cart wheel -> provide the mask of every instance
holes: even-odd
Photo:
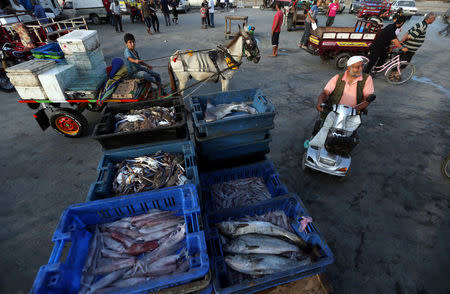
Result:
[[[348,60],[351,57],[350,54],[346,53],[339,53],[341,54],[336,55],[335,60],[335,65],[336,69],[341,70],[345,68]]]
[[[86,118],[82,114],[75,110],[68,108],[63,108],[57,110],[51,115],[50,120],[51,125],[53,129],[59,133],[64,136],[73,138],[80,137],[87,131],[88,127],[88,122]]]
[[[264,5],[260,5],[259,9],[260,7],[260,10],[265,10],[265,6]]]
[[[96,25],[100,25],[102,22],[100,17],[96,14],[92,14],[91,13],[90,18],[93,23],[94,24]]]
[[[450,179],[450,155],[446,157],[446,158],[443,162],[441,167],[441,171],[443,175],[449,179]]]

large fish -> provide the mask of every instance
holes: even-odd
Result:
[[[226,235],[234,238],[238,236],[249,234],[259,234],[286,238],[292,241],[302,249],[307,249],[308,247],[307,243],[295,234],[291,233],[280,227],[276,226],[269,222],[259,221],[223,221],[225,222],[218,223],[217,226],[222,233]]]
[[[261,275],[272,274],[276,272],[284,271],[288,270],[311,263],[310,257],[300,261],[278,256],[278,255],[259,254],[253,255],[234,254],[230,254],[225,256],[225,261],[229,267],[239,272],[250,275]]]
[[[273,237],[269,236],[252,234],[243,235],[231,241],[224,246],[224,251],[229,253],[244,254],[281,254],[289,252],[297,252],[300,250],[297,246],[280,239]]]
[[[208,100],[207,105],[207,107],[205,113],[205,121],[208,122],[219,120],[232,113],[233,112],[245,112],[249,114],[254,114],[258,113],[256,109],[247,105],[246,103],[238,103],[234,102],[229,104],[220,104],[216,106],[212,105]]]

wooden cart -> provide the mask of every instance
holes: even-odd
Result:
[[[344,69],[349,58],[354,55],[365,55],[369,52],[369,47],[374,40],[381,29],[381,25],[366,21],[358,20],[354,27],[320,27],[313,31],[309,37],[307,49],[305,50],[314,55],[319,55],[323,60],[334,59],[335,61],[335,67],[338,69]]]
[[[299,5],[293,5],[287,8],[285,7],[286,23],[287,31],[292,31],[299,27],[304,27],[307,14],[306,15],[308,4],[304,1],[299,1]]]
[[[239,21],[244,27],[247,25],[248,21],[248,16],[231,16],[229,15],[225,17],[225,38],[233,38],[238,35],[237,33],[233,33],[232,30],[232,21]]]

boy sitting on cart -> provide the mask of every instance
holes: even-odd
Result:
[[[152,70],[152,66],[148,64],[141,60],[138,53],[135,49],[135,39],[133,35],[127,32],[124,37],[124,41],[127,47],[124,52],[125,61],[127,66],[128,76],[132,78],[144,79],[151,83],[155,83],[158,87],[158,90],[161,90],[161,80],[160,75]]]

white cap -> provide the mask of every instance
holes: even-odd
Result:
[[[364,59],[360,56],[353,56],[349,58],[347,62],[347,66],[350,66],[356,63],[360,62],[364,62]]]

